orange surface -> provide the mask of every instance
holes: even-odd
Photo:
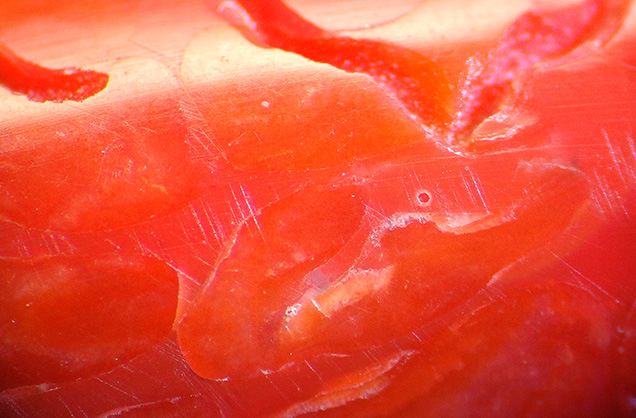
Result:
[[[537,4],[521,1],[290,2],[293,10],[275,1],[68,1],[63,4],[35,0],[2,2],[0,38],[6,47],[1,75],[0,166],[0,417],[414,416],[630,416],[636,413],[635,228],[636,148],[632,139],[636,114],[636,57],[632,48],[636,18],[630,2],[614,0]],[[29,97],[29,86],[58,79],[42,76],[66,67],[108,76],[108,84],[88,97]]]

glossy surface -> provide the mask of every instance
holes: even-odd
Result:
[[[429,2],[404,4],[305,2],[237,1],[206,5],[200,2],[76,1],[63,4],[6,2],[1,8],[3,41],[19,54],[47,68],[86,67],[109,76],[106,89],[80,103],[34,103],[7,90],[0,92],[6,111],[0,118],[0,235],[1,306],[0,313],[0,415],[21,417],[316,416],[631,416],[636,400],[634,314],[636,152],[632,135],[636,98],[633,43],[634,14],[630,2],[597,0],[540,7],[520,2]]]

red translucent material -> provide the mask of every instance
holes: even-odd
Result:
[[[530,5],[523,2],[333,2],[227,1],[207,3],[196,0],[77,2],[60,5],[6,1],[0,8],[7,60],[45,75],[32,78],[3,73],[0,157],[0,417],[392,416],[396,417],[631,416],[636,411],[635,338],[636,158],[632,124],[636,119],[636,57],[632,48],[636,15],[629,1],[597,0]],[[35,95],[41,78],[67,92],[68,86],[45,68],[81,68],[107,75],[108,85],[77,102]]]
[[[159,260],[139,258],[123,259],[119,257],[103,256],[98,258],[76,257],[58,257],[30,262],[20,261],[4,262],[2,268],[3,281],[1,285],[2,303],[2,387],[62,381],[111,369],[117,364],[126,361],[160,341],[170,332],[176,307],[178,286],[175,273]]]
[[[294,295],[302,294],[307,285],[300,282],[301,278],[334,256],[343,245],[349,241],[360,225],[364,207],[356,193],[361,191],[354,188],[347,188],[330,191],[317,190],[310,187],[265,209],[252,222],[247,221],[238,232],[225,256],[214,273],[214,280],[208,283],[181,320],[178,328],[179,342],[191,366],[203,377],[221,378],[247,375],[261,369],[279,368],[292,358],[294,349],[286,347],[286,328],[293,327],[291,310],[295,300]]]
[[[266,45],[297,53],[313,61],[330,64],[337,68],[350,72],[368,74],[381,86],[386,87],[402,104],[411,113],[432,129],[437,130],[449,120],[446,109],[451,95],[450,88],[444,74],[434,61],[415,51],[402,47],[372,40],[363,40],[332,34],[317,27],[302,18],[279,1],[240,1],[223,3],[221,11],[230,9],[233,14],[238,14],[246,20],[242,23],[253,31],[251,35]]]

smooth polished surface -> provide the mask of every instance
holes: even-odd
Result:
[[[109,75],[107,87],[84,100],[38,103],[15,90],[0,89],[0,381],[0,417],[393,416],[397,417],[632,416],[636,413],[636,223],[636,151],[633,134],[636,117],[636,54],[633,47],[636,15],[629,2],[614,0],[547,4],[522,1],[297,1],[285,6],[275,1],[68,1],[63,4],[35,0],[2,2],[0,40],[14,55],[47,69],[79,68]]]

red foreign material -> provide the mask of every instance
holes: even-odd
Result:
[[[25,95],[28,99],[37,102],[53,101],[60,103],[68,100],[77,101],[82,101],[93,96],[101,91],[107,86],[109,78],[107,74],[101,73],[96,71],[73,68],[49,69],[27,61],[16,55],[6,46],[0,43],[0,83],[14,92]]]
[[[171,50],[181,39],[157,54],[170,71],[181,71],[178,87],[163,79],[155,90],[109,98],[116,74],[101,95],[113,103],[94,106],[95,100],[61,107],[80,110],[51,119],[6,123],[0,163],[0,268],[4,280],[0,288],[0,416],[170,417],[251,416],[598,416],[634,414],[635,264],[636,154],[628,122],[636,120],[634,77],[636,61],[627,31],[609,43],[626,18],[629,2],[595,0],[552,10],[523,13],[485,47],[471,45],[470,60],[459,77],[440,53],[429,56],[426,46],[408,48],[378,40],[355,39],[320,29],[280,2],[225,1],[224,17],[230,11],[243,19],[245,35],[260,47],[232,38],[237,55],[265,53],[260,46],[276,47],[340,69],[304,63],[304,69],[261,76],[232,71],[235,55],[203,55],[207,37],[235,32],[221,23],[184,44],[183,57]],[[504,119],[525,129],[487,138],[483,126]],[[197,77],[194,64],[208,60],[227,64],[228,72]],[[139,24],[133,42],[147,41],[156,26]],[[183,12],[194,21],[203,13],[197,8]],[[185,7],[178,1],[161,18]],[[158,74],[140,73],[134,83]],[[148,13],[173,3],[166,0]],[[455,91],[447,80],[460,80]]]
[[[448,113],[446,109],[451,96],[449,85],[443,73],[433,61],[421,54],[403,47],[372,40],[360,40],[327,32],[305,20],[279,0],[268,1],[248,0],[246,1],[226,1],[219,7],[222,14],[225,9],[228,19],[244,18],[243,24],[251,31],[250,35],[266,45],[296,53],[317,62],[330,64],[345,71],[368,74],[379,84],[386,87],[402,103],[406,109],[437,134],[442,125],[448,123]]]
[[[526,13],[515,21],[503,36],[498,46],[484,57],[477,55],[469,61],[464,80],[458,89],[457,103],[451,105],[451,90],[443,71],[435,62],[415,51],[381,42],[365,39],[361,40],[330,33],[319,28],[299,16],[281,0],[227,0],[222,3],[219,9],[232,23],[241,20],[242,27],[249,31],[248,38],[257,40],[268,46],[296,53],[317,62],[330,64],[346,71],[368,74],[379,84],[386,87],[414,117],[440,139],[447,135],[450,146],[458,146],[485,119],[497,112],[510,93],[512,80],[534,64],[566,54],[586,41],[593,40],[604,42],[619,28],[626,11],[629,2],[612,0],[590,0],[561,9]]]

